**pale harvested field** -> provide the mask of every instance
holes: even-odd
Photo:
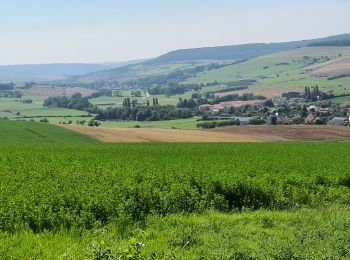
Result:
[[[221,97],[233,94],[237,94],[242,95],[245,93],[252,93],[255,95],[260,95],[268,98],[272,98],[277,96],[281,96],[283,92],[294,91],[302,91],[304,90],[300,88],[288,87],[261,87],[257,88],[251,88],[243,90],[220,93],[218,93],[214,94],[220,97]]]
[[[350,57],[343,57],[345,58],[341,58],[334,60],[333,60],[319,64],[314,65],[307,68],[309,70],[310,70],[309,74],[313,76],[320,77],[326,77],[344,75],[350,75]]]
[[[81,133],[97,139],[103,142],[110,143],[127,143],[160,142],[257,142],[261,141],[253,137],[247,136],[243,134],[222,133],[213,131],[195,130],[162,129],[129,128],[127,129],[94,127],[65,125],[65,128]]]
[[[29,89],[16,88],[16,91],[18,91],[22,94],[27,95],[42,96],[46,97],[59,96],[71,96],[76,93],[78,92],[82,94],[82,96],[89,96],[96,91],[80,87],[69,88],[57,87],[48,87],[50,86],[44,87],[40,87],[36,86]]]
[[[295,125],[292,126],[245,126],[233,127],[211,130],[212,131],[218,133],[238,134],[242,134],[258,139],[262,141],[270,142],[283,141],[341,141],[350,140],[350,127],[326,126],[317,126]]]

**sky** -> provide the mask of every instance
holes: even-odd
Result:
[[[346,33],[350,33],[350,0],[200,0],[0,0],[0,65],[51,63],[88,63],[124,61],[156,57],[170,51],[179,49],[261,42],[277,42],[307,39]]]

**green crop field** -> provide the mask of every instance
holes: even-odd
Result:
[[[80,134],[55,126],[49,124],[32,122],[20,121],[0,120],[0,145],[9,144],[29,144],[52,143],[64,143],[68,144],[73,143],[97,143],[98,141]]]
[[[79,259],[105,257],[125,259],[175,259],[302,259],[349,258],[350,226],[349,208],[350,196],[350,170],[348,166],[350,143],[338,143],[219,144],[129,144],[107,145],[98,144],[60,145],[2,145],[0,151],[0,258]]]
[[[192,117],[194,118],[184,119],[171,120],[157,121],[146,121],[142,122],[132,121],[108,121],[102,122],[101,126],[103,127],[112,128],[132,128],[136,127],[145,128],[150,128],[173,129],[198,129],[197,125],[201,123],[208,122],[213,122],[211,121],[197,121],[201,118],[197,117]],[[217,120],[217,122],[227,121],[225,120]]]

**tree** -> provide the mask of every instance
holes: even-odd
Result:
[[[271,124],[273,125],[277,125],[277,117],[278,116],[274,115],[272,116],[271,117]]]
[[[274,104],[272,100],[270,99],[269,99],[264,102],[264,106],[269,107],[274,107]]]
[[[45,123],[49,123],[49,120],[47,118],[43,118],[39,120],[41,121],[39,122]]]
[[[82,94],[79,92],[75,93],[72,95],[73,100],[74,99],[78,99],[82,98]]]
[[[307,117],[308,113],[308,110],[306,105],[303,105],[301,115],[302,119],[303,118]]]

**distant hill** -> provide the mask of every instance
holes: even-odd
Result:
[[[317,44],[321,44],[327,42],[343,42],[350,41],[350,34],[344,34],[342,35],[332,36],[324,38],[309,40],[297,41],[281,43],[274,43],[266,44],[262,43],[238,45],[228,46],[187,49],[174,51],[161,56],[149,62],[152,63],[164,63],[197,60],[229,60],[246,59],[260,56],[277,52],[291,50],[296,48],[305,47],[309,45],[318,46]]]
[[[32,80],[36,81],[55,79],[61,79],[68,76],[79,75],[83,75],[95,72],[107,70],[135,63],[143,62],[146,60],[138,60],[136,61],[119,62],[88,64],[90,63],[74,63],[40,64],[14,65],[4,65],[0,66],[0,81],[28,81]]]
[[[301,49],[311,45],[312,44],[320,44],[324,42],[332,42],[350,40],[350,34],[344,34],[342,35],[332,36],[323,38],[308,40],[296,41],[281,43],[258,43],[216,47],[210,47],[179,50],[170,52],[159,57],[136,65],[130,64],[129,65],[116,68],[89,73],[85,75],[77,75],[69,78],[68,81],[75,82],[84,82],[86,83],[96,81],[111,81],[115,80],[120,81],[127,81],[131,79],[140,78],[165,73],[174,72],[178,68],[184,68],[190,66],[194,67],[201,63],[209,62],[213,61],[217,62],[235,60],[246,60],[265,55],[286,51]]]

